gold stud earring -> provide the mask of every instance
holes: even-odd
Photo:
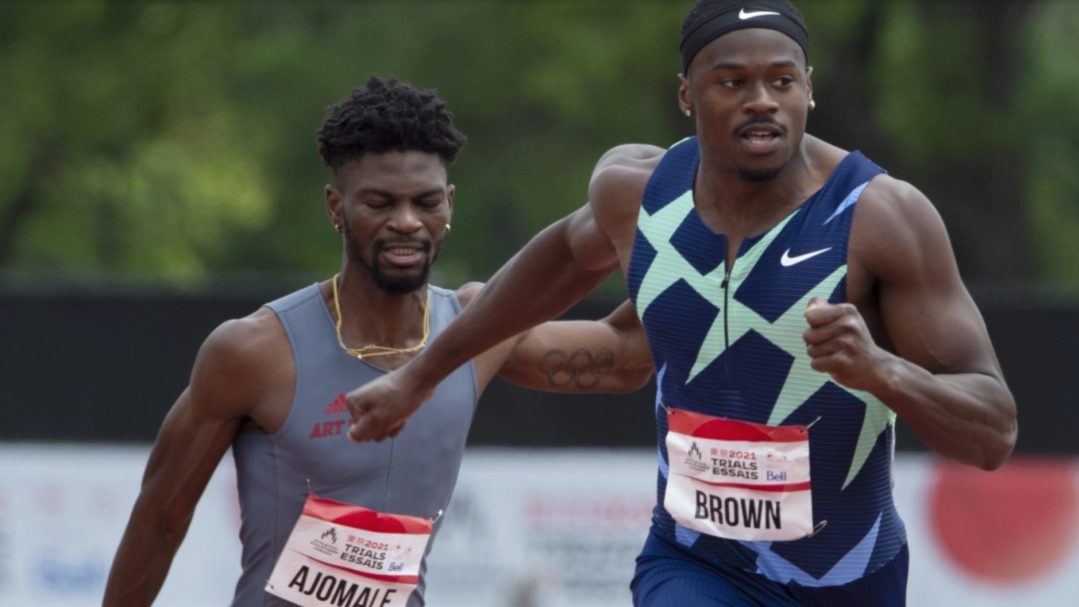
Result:
[[[334,224],[335,230],[339,233],[343,233],[344,229],[342,224],[338,224],[336,223]]]
[[[451,226],[448,222],[445,226],[446,230],[445,230],[448,235],[451,231],[452,231]]]
[[[811,99],[809,101],[809,108],[810,110],[814,110],[816,106],[816,104],[815,100]]]
[[[690,109],[686,109],[685,108],[684,113],[687,117],[691,117],[692,114]]]

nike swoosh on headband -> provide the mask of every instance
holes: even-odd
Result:
[[[809,253],[794,257],[789,257],[790,249],[789,249],[781,256],[781,264],[785,267],[790,267],[831,250],[831,247],[825,249]]]
[[[739,19],[744,20],[751,19],[757,17],[769,15],[781,15],[777,12],[763,11],[753,12],[747,13],[743,7],[739,14]]]

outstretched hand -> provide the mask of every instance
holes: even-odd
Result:
[[[813,370],[830,374],[834,381],[850,389],[874,392],[886,385],[886,370],[890,355],[875,343],[862,316],[855,306],[848,303],[830,304],[818,297],[813,297],[809,303],[804,315],[810,327],[803,334]]]
[[[366,384],[350,392],[345,399],[352,418],[348,433],[349,441],[357,443],[373,440],[377,442],[396,437],[403,429],[408,418],[427,400],[433,396],[434,390],[423,391],[417,388],[417,382],[411,381],[403,370],[398,370]]]

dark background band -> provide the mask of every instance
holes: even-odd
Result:
[[[0,441],[152,442],[169,407],[186,385],[198,347],[213,328],[226,319],[243,316],[297,286],[293,285],[246,290],[231,295],[175,292],[0,292],[0,412]],[[1071,363],[1079,358],[1079,303],[1013,292],[1002,295],[974,290],[1019,409],[1020,430],[1017,452],[1041,454],[1079,454],[1079,407],[1075,406],[1079,377]],[[520,388],[496,378],[482,399],[469,444],[539,447],[655,447],[654,384],[631,395],[554,395]],[[566,318],[598,318],[607,314],[618,302],[587,300],[570,311]],[[925,450],[919,439],[900,422],[897,443],[898,450]]]

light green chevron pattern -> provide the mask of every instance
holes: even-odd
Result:
[[[803,313],[812,297],[828,298],[847,274],[847,266],[842,266],[818,284],[772,324],[733,296],[753,271],[763,254],[797,212],[796,211],[767,233],[733,264],[730,279],[726,324],[731,334],[724,336],[724,314],[718,314],[702,345],[687,379],[687,384],[724,353],[727,343],[734,344],[752,329],[795,358],[768,420],[768,425],[780,425],[820,389],[832,381],[829,375],[812,370],[802,335],[807,326]],[[657,253],[639,288],[636,308],[641,318],[661,294],[680,280],[685,280],[698,294],[721,310],[724,304],[721,284],[727,271],[723,265],[703,276],[671,244],[670,239],[693,209],[693,191],[688,191],[650,216],[642,207],[638,224],[641,233]],[[878,438],[895,421],[895,414],[869,393],[853,390],[834,384],[865,403],[863,423],[843,488],[845,489],[861,470]]]

